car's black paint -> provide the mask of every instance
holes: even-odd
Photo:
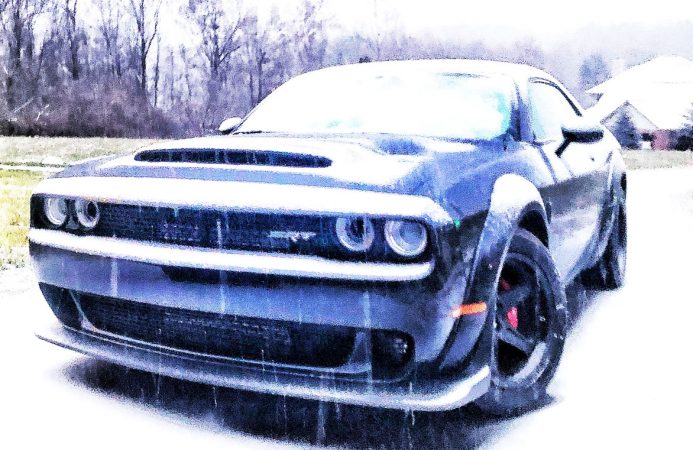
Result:
[[[106,164],[96,161],[75,166],[61,173],[57,177],[91,176],[102,177],[148,177],[248,181],[294,185],[298,184],[423,195],[432,198],[449,210],[454,217],[461,218],[482,212],[487,208],[495,180],[504,174],[513,173],[527,179],[538,188],[549,208],[555,224],[550,231],[558,246],[582,238],[582,244],[554,254],[563,275],[574,274],[571,267],[579,256],[578,247],[584,247],[592,237],[588,230],[579,231],[596,223],[605,198],[611,151],[605,142],[590,144],[572,143],[561,158],[554,154],[555,145],[537,146],[508,138],[488,143],[458,143],[429,138],[411,137],[404,141],[417,148],[414,155],[389,155],[382,150],[383,136],[336,137],[300,137],[255,135],[239,137],[226,137],[207,141],[209,147],[258,151],[289,151],[310,148],[310,154],[331,158],[332,166],[325,168],[304,168],[287,173],[257,170],[249,166],[237,171],[233,166],[212,167],[192,164],[175,167],[154,163],[131,164],[131,157],[112,159]],[[375,165],[376,169],[364,172],[363,165]]]
[[[520,227],[532,233],[548,248],[563,283],[567,283],[598,261],[606,246],[616,215],[616,207],[624,195],[625,166],[616,141],[606,130],[601,138],[566,141],[535,142],[529,117],[527,84],[542,77],[524,75],[513,74],[518,93],[513,114],[513,127],[507,134],[489,142],[466,142],[421,136],[399,136],[372,134],[311,136],[270,133],[239,135],[187,140],[153,146],[150,150],[183,149],[238,151],[246,154],[270,152],[313,156],[330,162],[319,167],[293,167],[289,170],[273,170],[265,166],[185,163],[166,163],[139,161],[131,156],[91,161],[76,165],[58,174],[56,178],[101,177],[177,178],[268,183],[289,186],[301,185],[426,196],[439,204],[452,218],[454,225],[446,224],[432,230],[431,252],[435,260],[435,271],[427,279],[410,285],[374,283],[339,282],[333,293],[338,296],[343,287],[382,296],[399,305],[410,305],[414,309],[405,326],[420,330],[426,327],[445,327],[446,313],[454,305],[444,303],[459,292],[458,303],[492,302],[496,292],[500,267],[514,235]],[[491,350],[492,313],[459,317],[441,346],[440,333],[431,331],[425,344],[442,349],[434,359],[415,356],[418,373],[441,372],[463,376],[487,364]],[[562,91],[553,80],[543,80]],[[325,290],[332,290],[332,283],[325,283]],[[44,250],[35,247],[34,253],[39,254]]]

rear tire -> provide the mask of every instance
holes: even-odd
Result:
[[[606,248],[602,256],[596,264],[591,268],[582,273],[582,278],[583,285],[587,288],[603,290],[610,290],[619,288],[623,285],[625,274],[627,255],[627,226],[625,202],[620,201],[616,211],[616,218],[611,230]]]
[[[493,348],[491,360],[491,385],[488,392],[474,403],[485,413],[500,416],[513,416],[546,404],[546,389],[558,366],[563,349],[567,323],[567,313],[565,292],[556,269],[547,248],[533,234],[521,229],[513,238],[499,276],[493,328]]]

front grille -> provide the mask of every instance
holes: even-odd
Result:
[[[356,331],[352,328],[290,322],[193,311],[159,306],[105,297],[83,294],[75,294],[84,315],[91,324],[99,330],[120,336],[166,347],[216,356],[238,358],[263,362],[330,368],[338,367],[346,363],[353,349]]]
[[[386,220],[381,218],[371,218],[375,229],[375,240],[371,248],[363,253],[350,251],[340,244],[336,234],[337,217],[331,216],[220,210],[183,207],[146,206],[99,202],[100,218],[95,228],[86,231],[78,226],[76,217],[71,217],[61,230],[72,234],[97,236],[215,249],[319,256],[332,259],[371,262],[409,263],[431,259],[431,247],[415,258],[405,258],[398,255],[385,243],[384,230]],[[31,200],[31,227],[42,228],[51,228],[42,216],[42,196],[33,196]]]
[[[101,220],[92,233],[101,236],[160,242],[199,247],[281,252],[289,252],[301,254],[321,254],[338,253],[339,249],[332,232],[334,220],[328,218],[240,212],[225,212],[209,210],[179,209],[164,207],[155,207],[109,204],[102,203],[101,208]],[[298,233],[293,236],[287,236],[287,232]]]

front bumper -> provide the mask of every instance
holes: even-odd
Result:
[[[368,374],[367,352],[360,352],[356,346],[351,358],[343,365],[325,368],[267,363],[262,365],[242,359],[216,359],[205,353],[186,352],[103,332],[98,329],[80,326],[52,328],[39,333],[39,337],[55,344],[122,365],[192,381],[282,395],[400,409],[441,410],[458,407],[482,395],[488,389],[488,369],[483,362],[471,361],[466,356],[477,339],[485,319],[483,315],[466,317],[463,325],[449,314],[464,299],[472,260],[477,227],[469,227],[465,247],[456,248],[460,257],[452,268],[449,264],[445,284],[432,288],[427,281],[440,275],[434,261],[404,265],[331,261],[320,258],[211,250],[90,236],[78,236],[58,231],[32,228],[29,237],[32,262],[39,282],[72,292],[198,313],[354,328],[361,336],[373,330],[403,333],[412,338],[414,344],[412,361],[401,374],[387,379],[378,379]],[[165,275],[161,267],[218,270],[228,275],[224,282],[177,282]],[[443,358],[450,359],[448,349],[455,325],[465,337],[462,351],[455,352],[455,362],[446,365],[447,373],[440,370]]]
[[[37,280],[42,283],[78,292],[165,307],[216,314],[226,314],[292,322],[400,331],[412,337],[415,344],[415,363],[431,363],[439,357],[455,323],[449,312],[460,304],[466,288],[466,279],[464,275],[450,283],[450,288],[433,292],[421,283],[364,284],[323,280],[300,279],[280,280],[273,284],[244,281],[245,276],[239,275],[226,283],[176,282],[168,278],[157,265],[117,258],[91,255],[40,244],[30,239],[30,253]]]
[[[110,362],[137,369],[195,382],[278,395],[285,395],[316,400],[395,409],[434,411],[455,409],[476,399],[487,391],[490,383],[490,372],[488,366],[484,366],[463,378],[418,379],[414,382],[396,383],[374,383],[352,382],[335,378],[328,375],[318,376],[284,372],[270,369],[260,370],[241,365],[211,361],[207,358],[163,352],[155,348],[73,330],[61,325],[37,333],[42,340]]]

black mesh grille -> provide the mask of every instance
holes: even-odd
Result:
[[[393,252],[385,242],[384,231],[385,219],[371,218],[375,231],[375,241],[371,248],[363,253],[350,251],[340,244],[336,234],[336,217],[328,216],[212,210],[208,209],[181,208],[104,203],[99,202],[100,218],[95,228],[87,231],[78,227],[76,218],[72,217],[62,230],[69,233],[90,235],[217,249],[269,252],[319,256],[332,259],[360,261],[385,261],[397,263],[409,263],[428,259],[432,256],[430,246],[420,255],[412,259],[402,257]],[[31,206],[31,227],[50,228],[42,217],[42,197],[33,195]]]
[[[107,204],[101,204],[101,218],[97,228],[91,232],[96,235],[177,244],[200,247],[288,252],[303,254],[328,254],[340,251],[333,235],[333,219],[317,217],[235,212],[224,212],[209,210],[175,209],[171,208]],[[286,232],[298,232],[294,239],[287,237]]]
[[[356,329],[345,327],[338,327],[216,314],[164,307],[98,296],[78,294],[80,305],[86,318],[98,329],[109,333],[158,345],[217,356],[296,365],[331,368],[345,364],[353,349]]]

